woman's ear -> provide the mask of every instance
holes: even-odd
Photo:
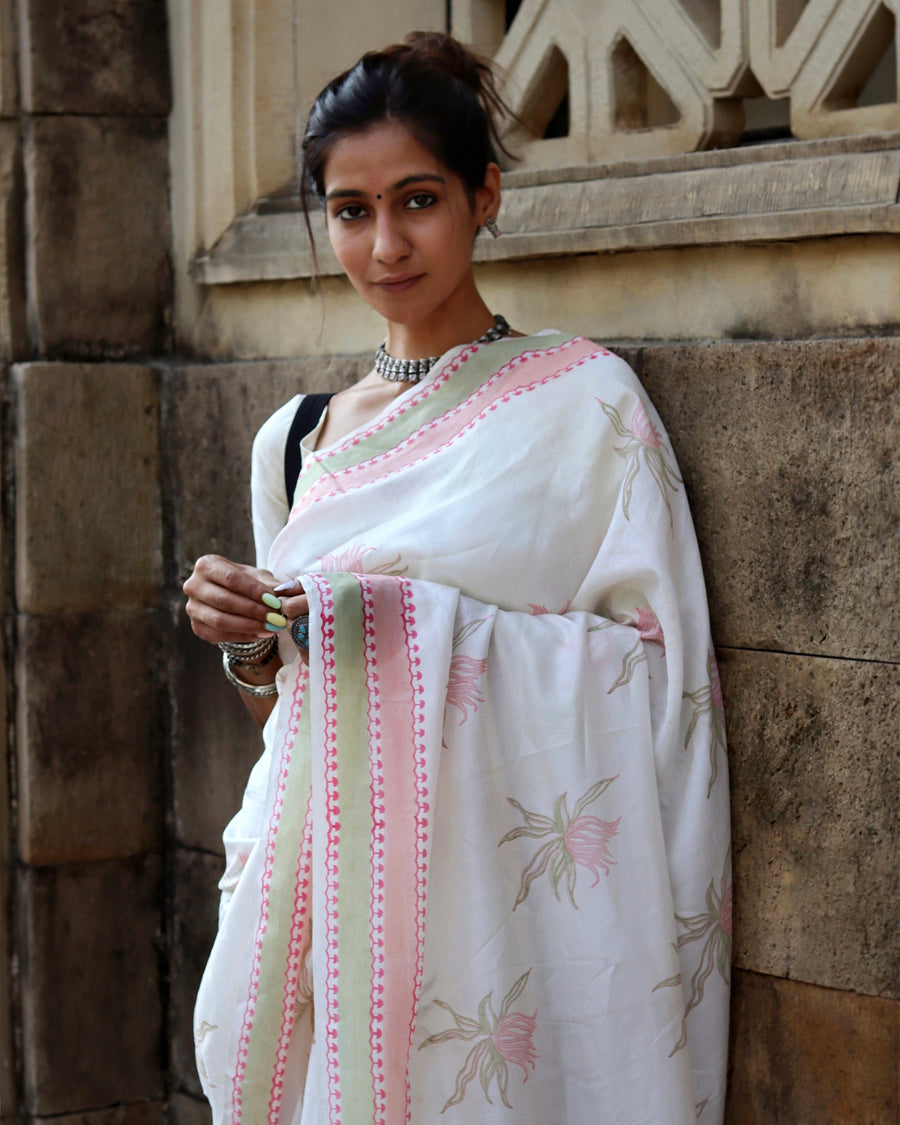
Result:
[[[484,184],[476,192],[475,198],[476,206],[476,216],[479,226],[483,226],[485,221],[489,217],[496,217],[499,208],[501,195],[500,184],[501,174],[497,163],[492,162],[487,164]]]

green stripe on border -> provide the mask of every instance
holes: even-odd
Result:
[[[249,1123],[267,1121],[283,1012],[286,963],[291,934],[298,857],[301,851],[305,816],[311,785],[310,752],[310,726],[308,702],[304,699],[286,778],[282,812],[276,837],[270,892],[268,925],[262,943],[256,1010],[249,1041],[242,1093],[242,1121]]]
[[[370,1059],[370,999],[372,979],[371,950],[369,929],[371,882],[371,794],[367,732],[368,716],[362,593],[358,579],[346,573],[330,576],[334,600],[334,635],[337,711],[337,777],[341,829],[338,853],[338,964],[340,972],[338,1002],[338,1050],[342,1119],[349,1122],[374,1121],[375,1105]]]

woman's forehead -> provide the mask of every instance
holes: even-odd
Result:
[[[365,190],[360,185],[367,184],[371,190],[389,190],[400,181],[414,175],[447,178],[447,171],[430,150],[420,143],[410,130],[398,122],[385,121],[342,137],[334,143],[326,159],[323,178],[326,194],[345,189]]]

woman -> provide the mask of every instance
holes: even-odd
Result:
[[[398,46],[368,55],[318,96],[304,138],[305,173],[323,202],[331,245],[354,287],[386,320],[386,339],[371,373],[334,399],[308,438],[290,520],[277,483],[294,402],[264,425],[254,447],[254,518],[263,569],[206,557],[185,585],[194,632],[225,647],[225,667],[265,726],[265,750],[229,829],[220,930],[198,997],[195,1026],[200,1071],[217,1123],[424,1122],[685,1122],[722,1120],[731,924],[727,785],[721,703],[698,555],[681,483],[661,425],[630,369],[603,348],[553,332],[524,337],[493,316],[474,284],[470,251],[480,227],[494,228],[501,197],[489,115],[498,105],[489,69],[446,36],[415,34]]]

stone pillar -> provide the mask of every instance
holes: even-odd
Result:
[[[21,0],[21,61],[29,238],[27,247],[28,313],[31,352],[44,357],[105,357],[159,352],[167,347],[171,280],[166,117],[169,107],[165,0],[80,0],[62,5],[50,0]]]
[[[14,367],[16,522],[16,712],[18,897],[24,1102],[35,1119],[79,1111],[79,1122],[106,1122],[91,1112],[116,1103],[159,1102],[156,1118],[144,1107],[122,1121],[160,1121],[166,1082],[162,1065],[164,889],[163,714],[158,592],[162,577],[158,380],[151,368],[110,364],[31,363]]]
[[[0,0],[0,360],[11,362],[5,390],[4,497],[5,627],[16,810],[15,823],[0,825],[13,847],[17,981],[0,989],[17,1029],[14,1052],[0,1004],[0,1111],[3,1122],[53,1120],[90,1125],[161,1125],[167,1113],[164,1039],[166,980],[165,703],[162,629],[163,535],[159,375],[148,363],[121,363],[128,356],[166,355],[170,340],[171,286],[167,132],[169,75],[165,0],[18,0],[15,25],[10,4]]]

